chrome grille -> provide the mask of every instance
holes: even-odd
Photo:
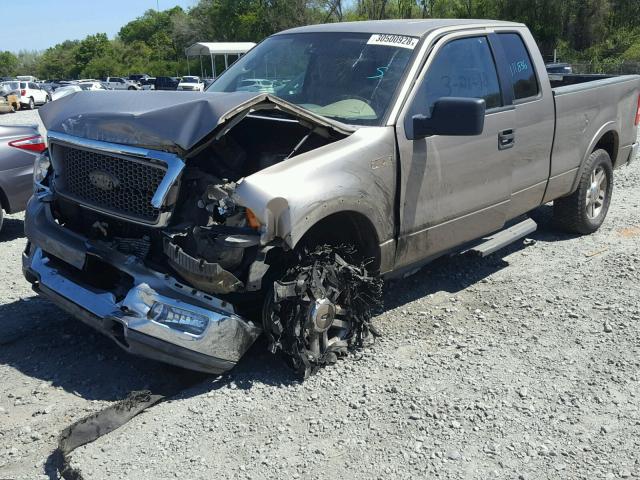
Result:
[[[166,173],[166,169],[161,166],[130,158],[114,156],[60,145],[56,145],[54,151],[57,162],[61,162],[60,177],[56,182],[56,189],[61,194],[76,200],[85,205],[117,215],[135,219],[154,224],[160,214],[160,210],[152,206],[151,201]]]

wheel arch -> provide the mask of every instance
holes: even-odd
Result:
[[[340,244],[350,243],[354,245],[363,259],[372,259],[370,269],[378,272],[381,262],[381,253],[379,237],[373,222],[363,213],[353,210],[344,210],[332,213],[318,220],[305,231],[300,237],[294,248],[307,245],[316,245],[321,243]]]
[[[578,187],[579,180],[586,167],[587,161],[592,153],[599,149],[603,149],[608,153],[612,163],[613,168],[615,168],[618,159],[619,147],[619,135],[616,129],[616,122],[609,122],[603,126],[593,138],[586,151],[581,162],[572,186],[571,192],[574,192]]]

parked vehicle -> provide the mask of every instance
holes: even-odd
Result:
[[[146,80],[146,79],[150,78],[150,76],[146,74],[133,74],[129,75],[128,80],[135,82],[139,84],[142,84],[142,80]]]
[[[2,227],[5,212],[10,214],[25,210],[27,202],[33,191],[33,169],[35,156],[43,152],[46,148],[45,142],[38,132],[37,126],[0,126],[0,231]]]
[[[258,92],[275,93],[275,88],[273,80],[256,78],[247,78],[239,81],[237,91]]]
[[[613,192],[613,170],[631,162],[638,152],[637,129],[640,119],[640,76],[567,77],[551,83],[533,37],[524,25],[510,22],[447,19],[344,23],[300,27],[269,37],[232,65],[203,95],[195,91],[161,95],[124,92],[104,101],[105,95],[73,95],[40,110],[49,136],[49,150],[37,162],[35,194],[28,207],[25,228],[29,243],[23,258],[24,272],[34,289],[106,335],[130,352],[192,369],[218,373],[232,368],[261,332],[266,335],[271,352],[282,352],[303,376],[359,345],[370,329],[371,309],[381,297],[381,279],[402,276],[443,255],[462,250],[487,255],[536,229],[535,221],[521,216],[553,200],[555,223],[562,229],[583,235],[596,231],[605,219]],[[277,94],[241,91],[244,80],[258,78],[267,71]]]
[[[0,98],[4,99],[6,104],[5,109],[9,108],[9,111],[14,112],[20,109],[21,103],[20,91],[19,86],[19,82],[5,82],[0,84]]]
[[[14,113],[16,110],[11,101],[3,96],[0,96],[0,114],[7,113]]]
[[[37,105],[41,105],[45,104],[51,100],[50,94],[45,90],[40,88],[36,83],[33,82],[19,81],[20,95],[21,106],[33,110]]]
[[[171,77],[161,76],[156,78],[153,85],[155,90],[176,90],[180,82],[180,80],[176,77]]]
[[[106,90],[108,89],[104,86],[102,82],[96,81],[80,81],[79,83],[78,81],[78,85],[82,90],[91,91]]]
[[[184,76],[180,81],[177,87],[177,90],[186,91],[204,91],[204,84],[198,76]]]
[[[569,74],[573,73],[572,66],[567,63],[550,63],[545,66],[548,74]]]
[[[127,79],[120,77],[107,77],[104,82],[108,87],[109,89],[118,90],[138,90],[139,88],[138,84]]]
[[[156,78],[154,77],[149,77],[144,79],[140,80],[141,89],[144,90],[151,90],[155,89],[155,84]]]
[[[82,91],[81,86],[76,84],[71,84],[69,85],[61,86],[54,91],[51,95],[52,101],[56,101],[64,97],[76,92]]]
[[[4,82],[0,83],[0,94],[6,98],[9,95],[13,95],[17,98],[20,103],[17,107],[16,110],[20,109],[21,103],[21,97],[20,82],[14,81]]]
[[[29,75],[25,75],[23,76],[16,76],[16,80],[21,81],[27,82],[38,83],[39,81],[37,77]]]

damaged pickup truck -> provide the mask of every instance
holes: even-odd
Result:
[[[613,186],[613,170],[636,158],[636,130],[640,118],[639,77],[567,76],[550,81],[534,41],[525,25],[495,21],[427,20],[346,23],[297,28],[268,38],[229,68],[206,92],[78,92],[42,108],[40,113],[48,132],[48,150],[36,160],[35,191],[28,207],[25,225],[28,242],[23,258],[24,274],[37,291],[133,353],[195,370],[218,373],[232,368],[262,332],[266,335],[271,352],[282,352],[303,376],[363,343],[374,330],[369,321],[381,298],[381,278],[406,274],[443,254],[464,250],[486,255],[537,228],[524,214],[552,200],[557,225],[582,234],[597,230],[607,214]]]

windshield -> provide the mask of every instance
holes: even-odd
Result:
[[[183,77],[182,80],[183,83],[197,83],[199,82],[199,78],[197,77],[192,77],[186,76],[188,77]]]
[[[321,115],[347,123],[362,125],[381,125],[418,42],[417,38],[404,36],[354,33],[307,33],[277,35],[267,39],[241,58],[206,90],[210,92],[227,92],[244,91],[269,93]]]

